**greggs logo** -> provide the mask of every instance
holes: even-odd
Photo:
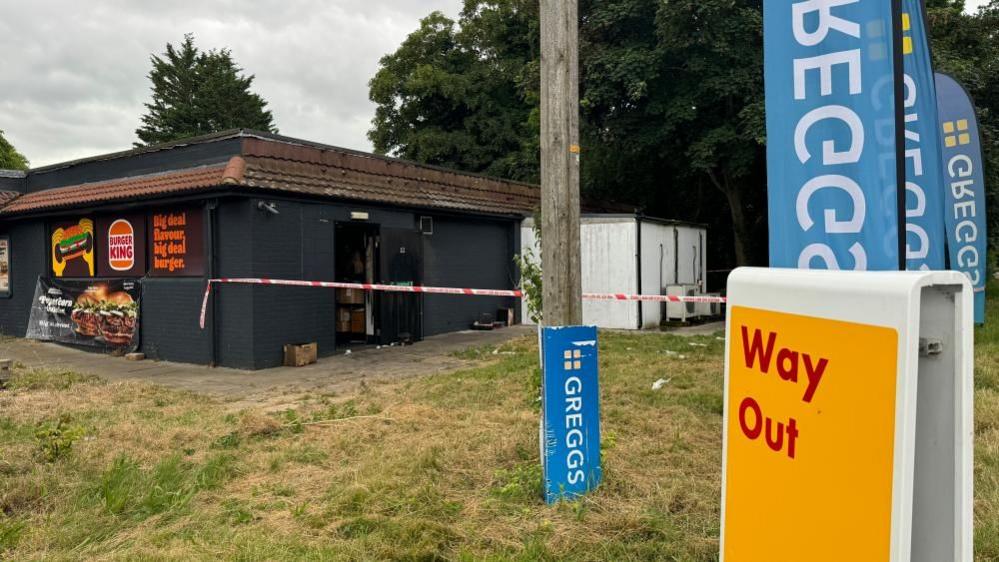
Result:
[[[120,219],[113,222],[110,226],[108,232],[108,258],[110,267],[116,271],[129,271],[134,267],[135,261],[135,244],[134,229],[131,223],[126,220]]]
[[[948,122],[943,123],[944,140],[946,148],[953,148],[959,145],[963,146],[971,144],[971,136],[969,132],[969,121],[965,119]]]
[[[909,13],[902,13],[902,20],[903,40],[902,47],[904,55],[911,55],[914,51],[914,43],[911,34],[911,18]]]

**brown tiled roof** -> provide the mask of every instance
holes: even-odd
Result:
[[[20,193],[11,191],[4,191],[0,190],[0,207],[2,207],[8,203],[12,201],[21,195]]]
[[[535,186],[452,172],[346,151],[274,142],[258,139],[246,139],[243,151],[246,162],[245,183],[248,187],[279,190],[341,199],[494,214],[529,214],[539,203],[540,192]]]
[[[191,193],[222,187],[248,192],[261,191],[277,191],[342,200],[490,214],[528,215],[540,204],[540,191],[536,186],[461,173],[337,148],[312,145],[287,139],[278,140],[252,135],[243,135],[242,156],[234,156],[226,164],[56,188],[23,195],[9,203],[0,198],[0,216]]]
[[[97,204],[193,192],[225,184],[224,172],[229,168],[224,165],[217,165],[172,172],[93,183],[39,191],[23,195],[0,209],[0,215],[4,215]]]

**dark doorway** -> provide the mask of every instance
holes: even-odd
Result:
[[[382,284],[413,286],[422,284],[422,234],[414,229],[381,228],[380,237],[380,276]],[[409,293],[381,293],[379,309],[380,326],[380,342],[384,345],[398,342],[407,343],[418,341],[423,338],[422,319],[422,295]]]
[[[335,281],[347,283],[374,283],[378,276],[378,226],[361,223],[336,223],[334,237]],[[336,338],[338,344],[364,344],[377,342],[379,318],[377,312],[380,295],[372,292],[356,289],[336,289]]]

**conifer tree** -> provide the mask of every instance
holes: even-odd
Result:
[[[152,102],[145,104],[147,111],[141,118],[142,126],[135,131],[140,141],[137,146],[160,143],[237,128],[247,128],[277,133],[271,112],[266,109],[267,101],[251,91],[254,75],[246,76],[233,59],[230,49],[201,51],[195,46],[193,35],[187,34],[179,47],[168,44],[162,56],[152,55],[152,69],[149,76],[152,85]]]

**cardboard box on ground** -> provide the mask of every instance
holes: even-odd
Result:
[[[296,344],[288,344],[284,346],[284,366],[300,367],[312,364],[317,362],[318,350],[317,343]]]

